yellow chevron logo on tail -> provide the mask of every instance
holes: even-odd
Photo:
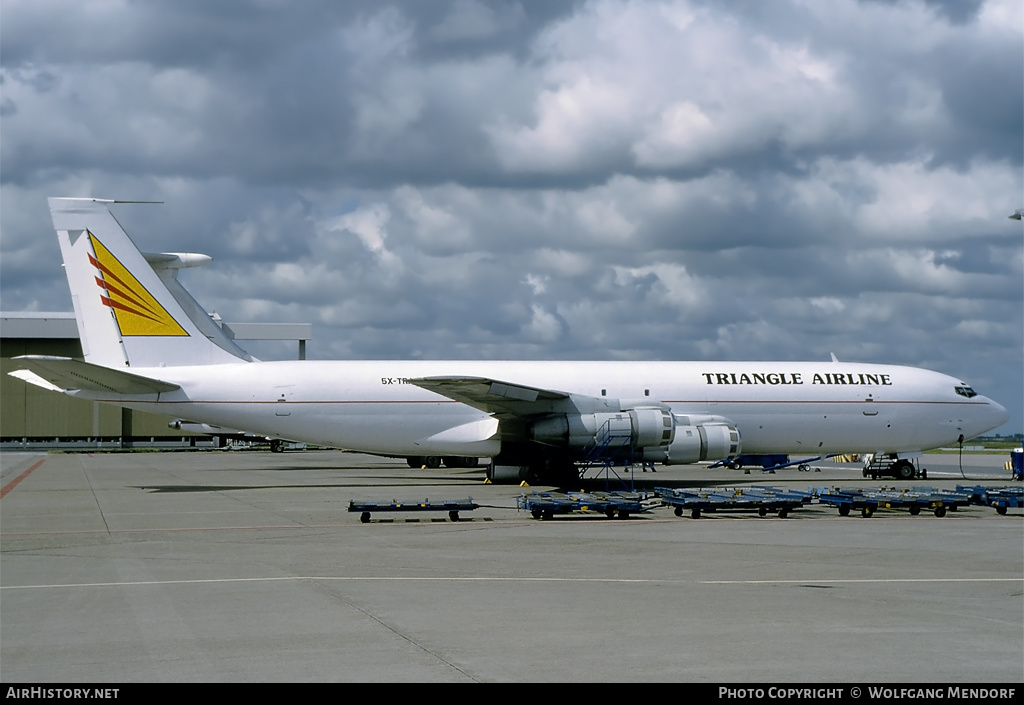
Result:
[[[102,291],[101,301],[114,312],[122,336],[185,336],[189,335],[151,294],[91,232],[87,230],[95,257],[89,254],[89,262],[99,270],[99,275],[94,279]]]

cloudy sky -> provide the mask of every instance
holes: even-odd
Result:
[[[1003,434],[1024,429],[1024,227],[1006,216],[1024,205],[1024,10],[1019,0],[702,2],[409,0],[302,0],[132,2],[128,0],[0,0],[0,292],[4,311],[72,309],[45,198],[54,195],[165,201],[163,206],[119,206],[115,213],[143,250],[204,251],[215,263],[182,276],[197,298],[228,321],[313,322],[309,358],[680,359],[839,359],[924,366],[960,377],[1007,406],[1013,415]],[[261,343],[252,350],[263,357],[293,357],[294,345]]]

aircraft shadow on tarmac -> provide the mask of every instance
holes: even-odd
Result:
[[[379,485],[411,487],[424,486],[435,487],[441,485],[463,486],[468,483],[481,484],[480,477],[426,476],[409,477],[372,475],[354,477],[352,482],[305,484],[293,484],[209,485],[155,485],[133,486],[133,488],[154,493],[217,492],[247,490],[275,490],[286,489],[291,490],[359,488],[364,489]]]

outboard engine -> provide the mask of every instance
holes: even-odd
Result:
[[[723,460],[737,455],[741,452],[742,444],[739,430],[727,422],[716,421],[714,422],[688,425],[676,424],[673,442],[666,446],[646,446],[641,449],[640,459],[650,462],[660,462],[668,465],[689,464],[707,460]]]
[[[542,444],[575,450],[601,446],[632,449],[636,460],[669,464],[688,464],[706,460],[722,460],[739,454],[742,448],[739,430],[723,417],[713,416],[676,416],[662,407],[639,407],[615,413],[565,414],[554,414],[535,421],[531,428],[531,440]]]

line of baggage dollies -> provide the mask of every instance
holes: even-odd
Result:
[[[723,512],[754,512],[763,518],[771,514],[785,519],[795,509],[814,504],[834,506],[842,517],[858,509],[862,517],[871,517],[880,509],[904,509],[914,516],[928,510],[938,517],[970,505],[991,506],[1000,514],[1006,514],[1008,507],[1024,507],[1024,489],[1019,487],[987,488],[982,486],[968,487],[958,485],[955,490],[922,487],[886,489],[810,488],[805,491],[766,486],[693,488],[654,488],[653,494],[630,492],[582,492],[578,493],[538,492],[519,496],[518,508],[527,511],[536,519],[551,519],[555,514],[594,513],[625,519],[632,515],[667,506],[672,508],[676,516],[697,519],[706,513]]]
[[[536,492],[520,495],[516,507],[539,521],[570,513],[595,514],[624,519],[662,507],[671,507],[678,518],[685,514],[694,519],[714,512],[754,512],[763,518],[771,514],[785,519],[794,510],[813,504],[833,506],[842,517],[858,510],[862,517],[871,517],[880,509],[906,510],[915,516],[927,510],[939,518],[968,505],[993,507],[998,514],[1005,515],[1008,509],[1024,507],[1024,487],[988,488],[980,485],[971,487],[958,485],[955,490],[926,487],[857,489],[833,487],[811,488],[805,491],[765,486],[690,488],[654,488],[653,492]],[[461,521],[460,512],[473,511],[480,506],[470,499],[410,502],[351,501],[347,511],[360,513],[360,521],[368,523],[373,512],[447,512],[451,522]]]

